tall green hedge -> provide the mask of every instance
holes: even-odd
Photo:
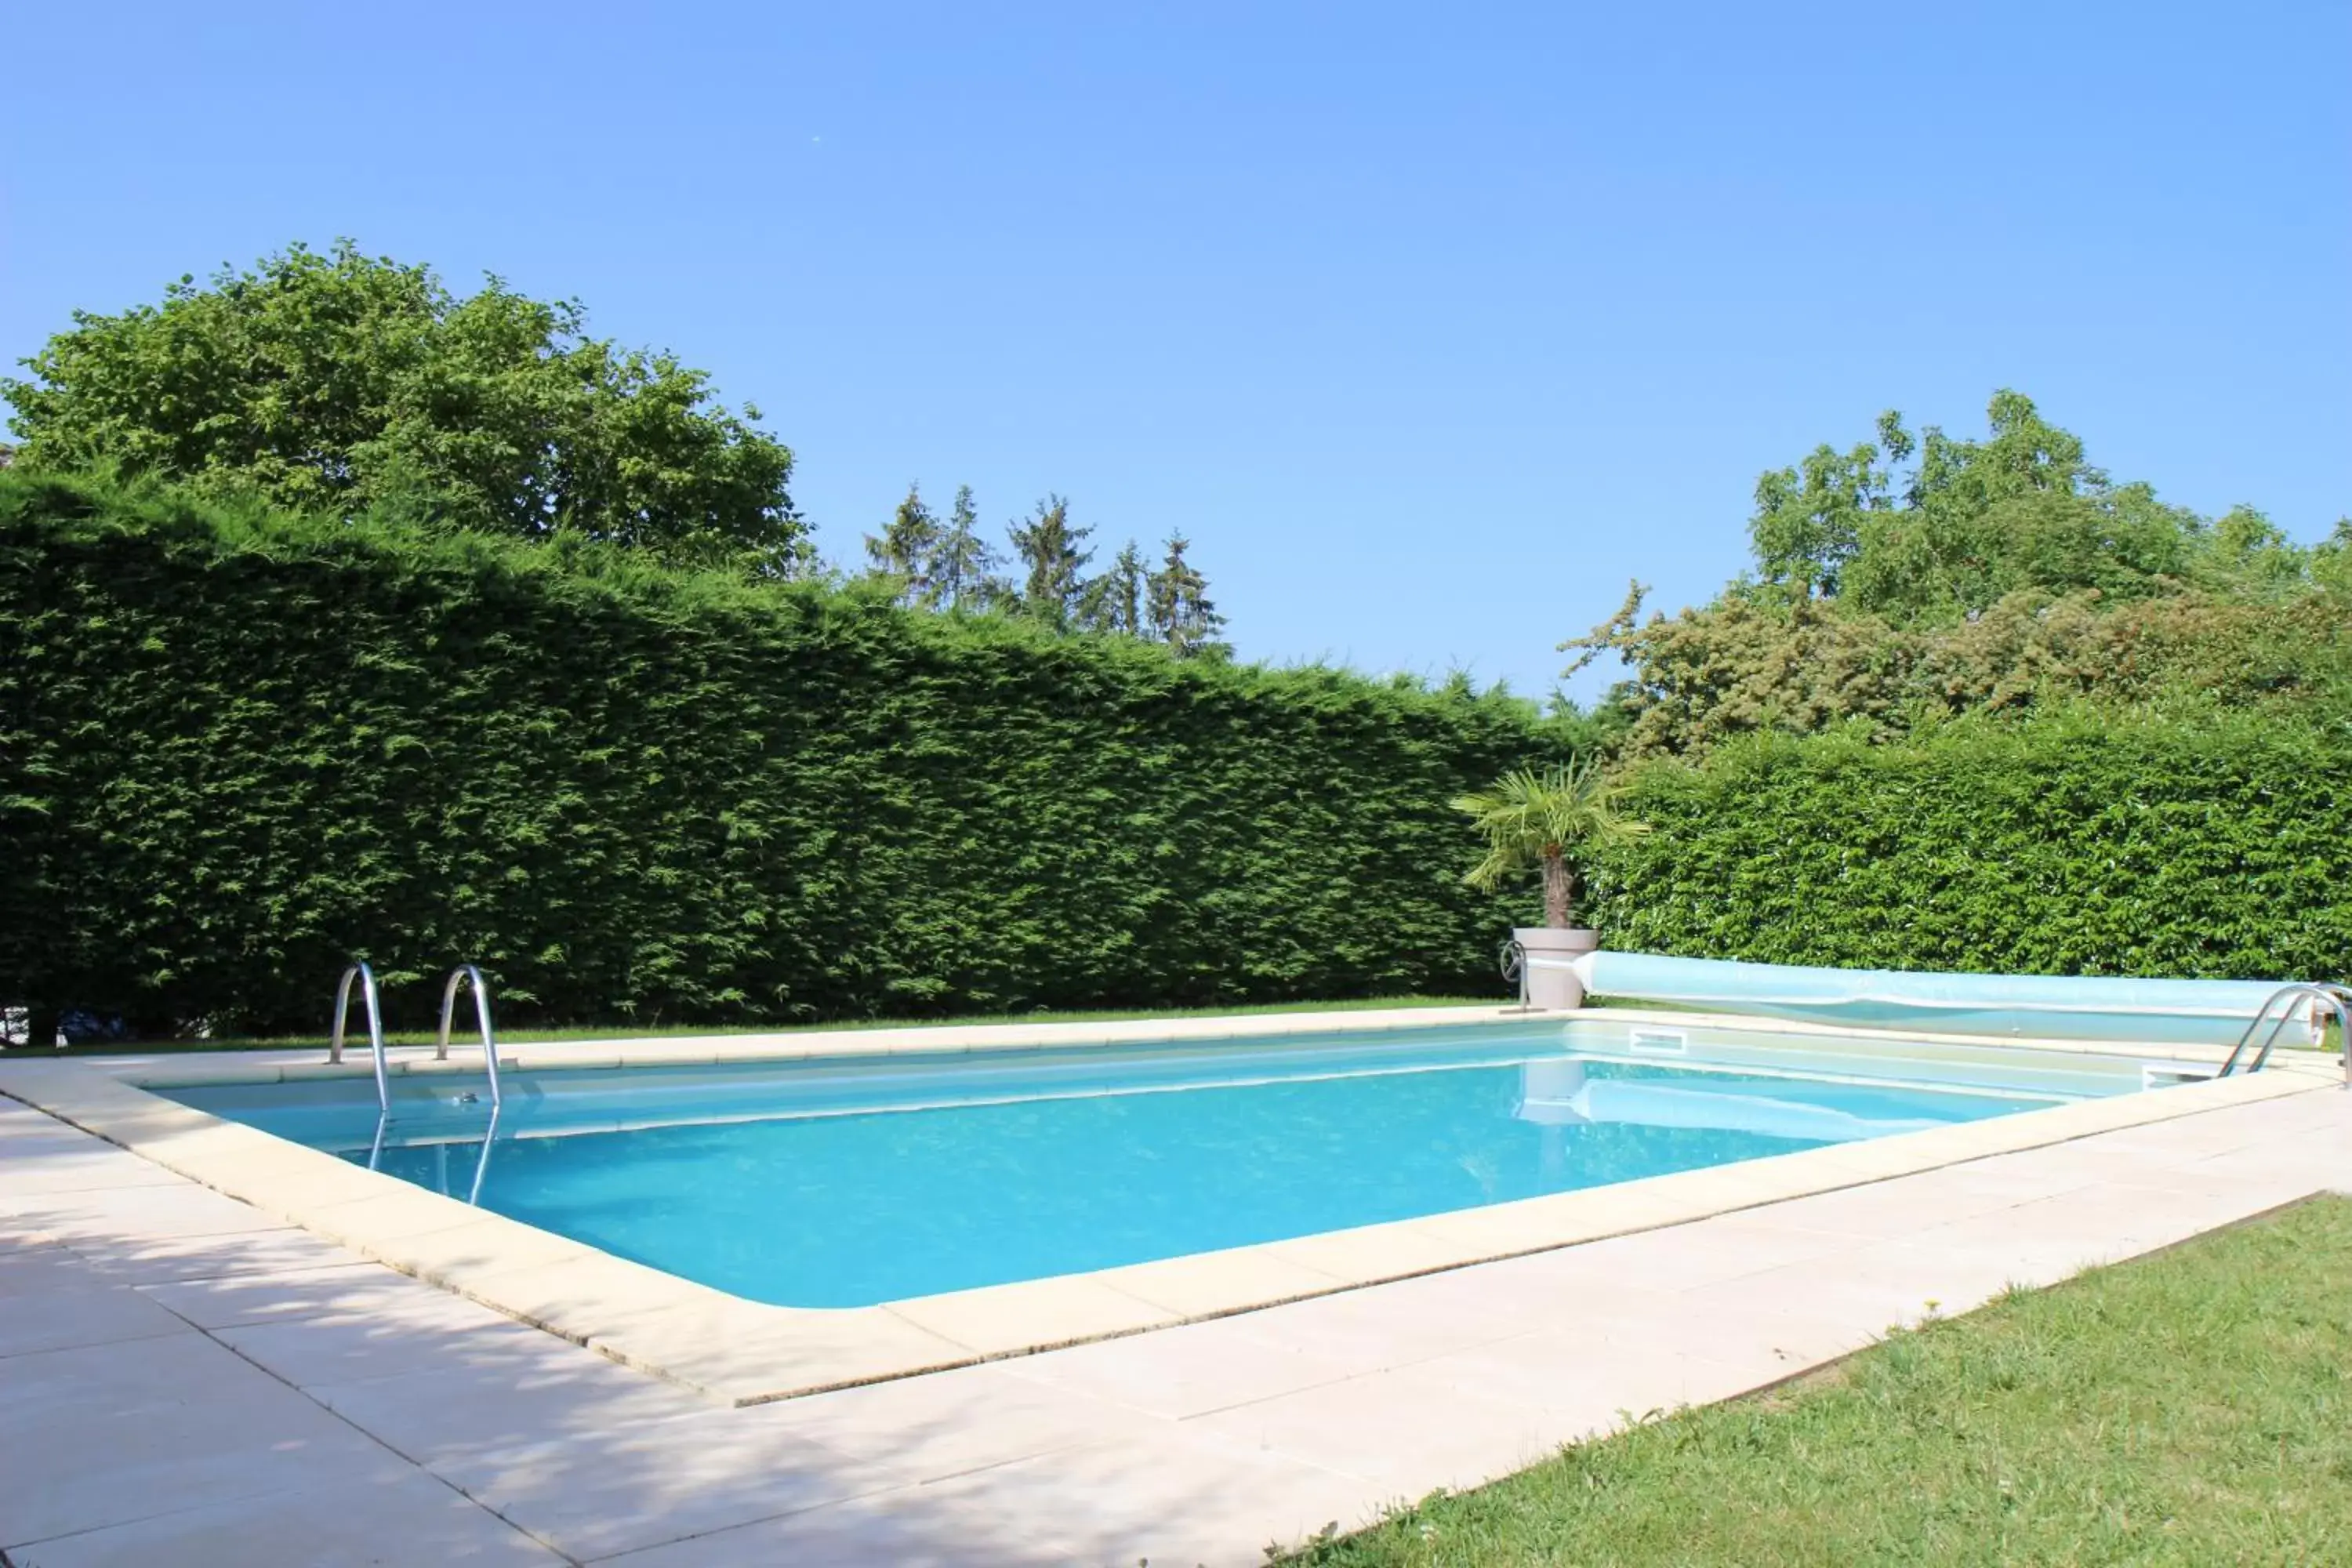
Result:
[[[2306,716],[2216,715],[2201,721],[2080,711],[2021,724],[1959,723],[1887,746],[1841,736],[1753,741],[1718,750],[1701,768],[1660,763],[1637,773],[1629,809],[1656,830],[1612,859],[1596,879],[1596,904],[1612,948],[1768,962],[1931,970],[2239,977],[2345,977],[2352,963],[2352,730]]]
[[[1054,637],[1011,620],[910,615],[860,593],[670,574],[610,552],[454,539],[202,508],[163,493],[0,472],[0,1004],[89,1007],[159,1028],[202,1018],[228,1028],[315,1026],[346,954],[373,960],[411,1021],[430,1005],[425,978],[465,958],[486,964],[510,1020],[723,1021],[1055,1006],[1229,1003],[1492,986],[1493,942],[1534,900],[1487,900],[1458,882],[1471,847],[1447,797],[1556,751],[1561,735],[1514,701],[1333,673],[1184,663],[1122,639]],[[2352,729],[2317,714],[2157,719],[2084,712],[2013,724],[1958,722],[1897,744],[1759,739],[1636,773],[1630,809],[1657,830],[1595,868],[1594,908],[1611,947],[1778,962],[2027,972],[2343,976],[2352,955]]]
[[[1527,704],[1339,674],[1182,662],[1124,639],[1052,636],[1009,620],[910,615],[856,592],[670,574],[612,554],[235,513],[154,491],[0,473],[0,1001],[122,1013],[153,1026],[203,1018],[233,1029],[321,1024],[329,987],[348,953],[398,979],[411,1019],[431,1004],[423,978],[478,959],[511,1019],[710,1021],[1048,1006],[1205,1004],[1492,987],[1494,942],[1517,910],[1459,884],[1471,845],[1445,800],[1547,746]]]

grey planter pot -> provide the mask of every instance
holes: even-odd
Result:
[[[1580,1007],[1585,994],[1580,979],[1566,965],[1578,955],[1598,949],[1599,932],[1587,928],[1515,928],[1513,934],[1524,951],[1528,964],[1524,986],[1530,1007],[1541,1010],[1567,1010]]]

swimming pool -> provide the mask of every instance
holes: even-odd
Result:
[[[509,1072],[495,1127],[479,1080],[455,1074],[398,1075],[388,1121],[365,1078],[163,1088],[172,1099],[753,1302],[807,1308],[848,1308],[1086,1272],[1460,1211],[1969,1121],[2138,1089],[2148,1080],[2133,1058],[1711,1027],[1522,1019],[1475,1026],[1179,1043],[660,1068]]]

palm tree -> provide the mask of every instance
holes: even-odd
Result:
[[[1623,788],[1605,778],[1597,757],[1577,756],[1566,765],[1543,771],[1523,769],[1505,775],[1490,789],[1454,797],[1451,805],[1469,816],[1488,842],[1487,854],[1465,878],[1471,885],[1492,891],[1528,869],[1541,869],[1547,925],[1566,928],[1583,883],[1578,853],[1589,847],[1626,841],[1650,831],[1648,825],[1625,818],[1615,810]]]

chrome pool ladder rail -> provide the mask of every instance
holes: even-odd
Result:
[[[466,1203],[478,1208],[498,1132],[500,1108],[494,1104],[483,1131],[481,1144]],[[389,1113],[380,1112],[366,1161],[366,1168],[372,1171],[379,1170],[391,1123]],[[436,1163],[442,1172],[437,1185],[443,1195],[449,1195],[446,1166],[446,1142],[436,1142]]]
[[[2245,1069],[2249,1073],[2263,1068],[2279,1036],[2294,1016],[2296,1003],[2310,1002],[2315,1019],[2323,1011],[2335,1015],[2344,1051],[2346,1087],[2352,1089],[2352,988],[2330,983],[2295,983],[2281,986],[2268,997],[2246,1026],[2215,1076],[2226,1077],[2237,1071],[2255,1032],[2275,1009],[2281,1010]]]
[[[435,1059],[444,1061],[448,1058],[454,1007],[460,983],[470,980],[477,1017],[478,1030],[484,1054],[493,1119],[502,1103],[498,1054],[491,1017],[488,990],[478,967],[469,962],[453,968],[446,982],[440,1010]]]
[[[495,1100],[483,1134],[482,1142],[467,1201],[470,1205],[478,1207],[497,1135],[500,1109]]]
[[[353,961],[344,971],[337,987],[328,1060],[332,1064],[341,1062],[351,994],[354,979],[361,981],[375,1082],[379,1099],[380,1112],[389,1114],[389,1098],[387,1067],[378,987],[371,967],[362,961]]]

